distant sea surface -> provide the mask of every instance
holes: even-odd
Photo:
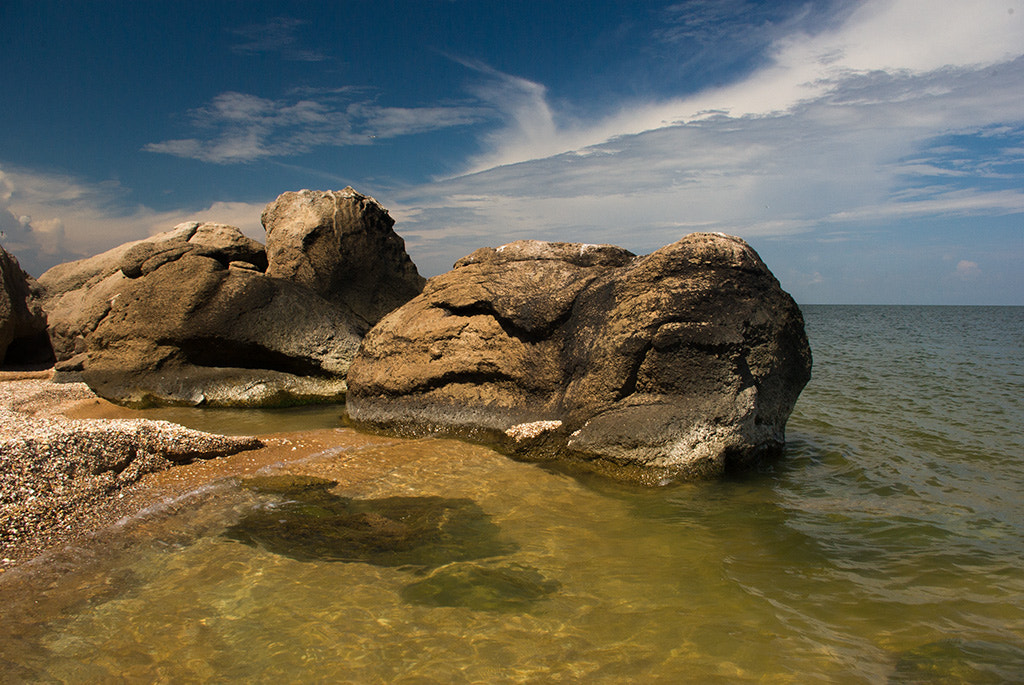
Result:
[[[290,504],[289,493],[265,494],[229,482],[138,527],[138,541],[43,586],[0,582],[0,599],[9,610],[0,642],[0,680],[126,681],[466,682],[1024,683],[1024,307],[803,306],[814,362],[813,376],[788,424],[786,456],[761,471],[719,482],[640,489],[514,462],[481,447],[431,438],[306,457],[321,477],[385,463],[387,476],[363,480],[340,493],[375,506],[423,506],[467,518],[459,533],[480,539],[436,546],[416,557],[405,550],[338,552],[265,532],[294,509],[314,518],[334,516],[327,500]],[[203,428],[231,430],[232,414],[205,413]],[[63,609],[47,614],[32,604],[42,593]],[[257,419],[287,430],[290,415],[280,412]],[[296,414],[304,430],[316,417]]]

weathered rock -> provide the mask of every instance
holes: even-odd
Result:
[[[648,483],[713,476],[782,449],[786,420],[810,375],[811,359],[800,310],[752,249],[740,239],[717,234],[694,234],[642,258],[615,247],[529,241],[479,250],[456,263],[454,270],[430,280],[422,294],[381,321],[367,336],[349,371],[348,413],[364,426],[415,433],[433,431],[494,440],[508,451],[529,459],[560,458],[619,477]]]
[[[78,370],[89,385],[104,398],[133,404],[172,403],[223,405],[273,405],[315,400],[337,400],[345,395],[344,373],[361,339],[346,312],[302,286],[265,275],[266,255],[260,244],[243,236],[237,228],[216,224],[186,223],[164,234],[120,247],[87,260],[55,267],[39,278],[48,298],[45,303],[59,370]]]
[[[38,286],[34,279],[23,271],[16,258],[0,246],[0,315],[0,363],[46,362],[53,358],[46,332],[46,318],[39,300]]]
[[[304,285],[322,297],[348,310],[355,316],[360,333],[364,333],[385,315],[421,292],[425,281],[405,251],[404,241],[393,230],[394,220],[378,202],[347,187],[341,191],[312,191],[286,192],[267,206],[262,215],[262,222],[267,232],[266,245],[269,260],[268,275]]]

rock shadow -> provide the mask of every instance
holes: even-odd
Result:
[[[423,571],[453,563],[507,555],[518,550],[518,545],[506,539],[488,514],[475,501],[465,498],[446,498],[435,496],[358,499],[338,496],[328,492],[337,482],[313,477],[287,475],[245,479],[242,485],[260,496],[263,502],[223,533],[228,538],[300,561],[360,562],[385,567],[409,567]]]

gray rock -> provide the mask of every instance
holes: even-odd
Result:
[[[694,234],[642,258],[615,247],[528,241],[478,251],[456,263],[454,270],[429,280],[423,294],[383,319],[366,337],[348,372],[350,417],[364,426],[416,434],[434,431],[496,441],[501,448],[527,459],[562,459],[621,478],[648,483],[715,476],[782,450],[786,420],[810,375],[811,359],[800,310],[749,245],[739,239],[717,234]]]
[[[46,318],[41,305],[39,287],[35,280],[24,271],[15,257],[0,247],[0,342],[0,362],[7,364],[45,362],[52,360],[52,352],[46,333]]]
[[[312,191],[286,192],[267,206],[262,215],[262,221],[267,233],[268,275],[305,286],[322,297],[351,312],[360,332],[364,333],[386,314],[420,293],[425,282],[406,252],[404,242],[393,230],[394,220],[378,202],[347,187],[341,191]]]

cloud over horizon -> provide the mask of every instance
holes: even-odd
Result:
[[[544,87],[495,72],[489,102],[511,113],[504,128],[487,134],[488,151],[470,160],[466,173],[397,193],[397,208],[434,269],[440,269],[456,244],[485,238],[489,227],[496,243],[521,237],[613,242],[637,251],[649,251],[691,230],[714,230],[767,238],[845,235],[844,241],[870,240],[885,222],[924,217],[1006,216],[1024,214],[1020,149],[1024,141],[1024,32],[1020,13],[1007,12],[1006,3],[985,3],[938,13],[919,0],[863,3],[843,23],[811,36],[800,31],[776,39],[769,62],[740,81],[672,101],[635,103],[608,117],[561,128],[554,122],[570,120],[554,111]],[[972,163],[946,151],[949,136],[958,136],[961,146],[984,142],[991,155]]]
[[[125,190],[115,183],[94,184],[67,176],[0,168],[0,245],[16,256],[24,270],[35,277],[57,264],[95,255],[124,243],[169,230],[178,223],[191,220],[218,222],[239,227],[244,233],[262,242],[265,235],[259,218],[265,203],[216,202],[204,208],[157,211],[142,205],[133,205],[126,201]]]

